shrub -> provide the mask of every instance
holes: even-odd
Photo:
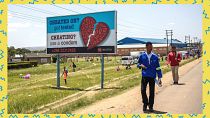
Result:
[[[38,62],[34,61],[24,61],[20,62],[16,62],[8,63],[8,69],[14,69],[25,68],[34,67],[38,65]]]

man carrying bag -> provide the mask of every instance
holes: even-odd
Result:
[[[141,69],[142,69],[142,75],[141,86],[141,90],[143,106],[143,111],[145,112],[147,110],[147,106],[149,106],[149,111],[152,112],[154,111],[153,108],[155,92],[155,79],[157,74],[158,76],[158,80],[159,84],[162,84],[161,80],[162,76],[162,72],[161,71],[159,62],[158,57],[157,55],[152,52],[152,49],[153,47],[151,42],[147,42],[146,45],[146,52],[142,53],[139,58],[137,67]],[[146,92],[147,85],[149,82],[149,101]]]

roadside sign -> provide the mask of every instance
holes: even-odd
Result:
[[[48,17],[47,20],[47,54],[71,53],[76,54],[116,54],[117,42],[116,11],[108,11],[106,12],[99,12],[86,14],[72,15],[64,16]]]

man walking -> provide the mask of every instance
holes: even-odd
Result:
[[[179,63],[180,63],[182,58],[181,59],[181,55],[182,54],[178,53],[177,54],[176,47],[173,45],[171,49],[171,53],[170,51],[167,58],[167,64],[170,64],[172,72],[172,73],[174,84],[178,84],[179,77],[178,73]]]
[[[161,83],[162,73],[160,68],[159,59],[158,61],[158,56],[152,52],[153,47],[151,42],[147,42],[146,45],[146,52],[142,53],[139,58],[137,67],[141,69],[142,69],[142,75],[141,86],[141,90],[143,106],[143,111],[145,112],[147,110],[147,106],[149,106],[149,111],[152,112],[154,111],[153,108],[155,92],[155,79],[157,74],[158,76],[158,81],[160,85]],[[146,92],[147,85],[149,82],[149,101]]]

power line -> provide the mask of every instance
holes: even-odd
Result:
[[[51,15],[56,15],[50,12],[46,12],[46,10],[42,10],[35,8],[25,6],[21,5],[16,5],[16,6],[20,7],[34,11],[36,11],[42,13],[48,14]],[[60,15],[60,14],[59,13],[59,15]]]
[[[24,22],[26,20],[35,22],[44,23],[45,23],[45,22],[38,20],[30,18],[18,16],[11,16],[19,19],[22,19]]]
[[[124,25],[118,23],[118,25],[123,27],[126,28],[131,29],[135,29],[139,31],[141,31],[145,30],[156,33],[159,33],[155,31],[150,29],[144,29],[142,30],[136,27]]]
[[[62,9],[76,13],[77,13],[81,14],[79,12],[65,8],[59,6],[54,4],[51,4],[54,6]]]
[[[76,11],[71,10],[62,7],[52,4],[53,6],[58,7],[62,9],[66,9],[65,10],[74,12]],[[127,28],[131,27],[130,26],[122,25],[123,24],[119,24],[117,25],[123,26]],[[80,6],[93,11],[93,9],[91,9],[87,7],[79,5]],[[77,13],[82,14],[80,12],[76,12]],[[137,27],[132,27],[135,28]],[[96,10],[94,10],[94,11],[95,11]],[[138,28],[138,30],[139,30],[139,29]]]
[[[124,21],[134,25],[136,26],[136,25],[140,25],[141,26],[151,27],[151,28],[160,30],[161,28],[160,29],[156,27],[151,27],[152,26],[142,25],[142,24],[137,24],[137,23],[134,23],[126,20],[122,20],[122,19],[120,21]],[[96,11],[97,10],[91,9],[92,8],[86,7],[86,6],[79,5],[79,6],[83,7],[89,10]],[[118,23],[118,25],[120,25],[120,26],[124,26],[124,27],[132,27],[132,26],[126,26]],[[141,28],[141,27],[138,27],[138,30],[139,30],[139,28]],[[134,27],[134,28],[137,28],[137,27]],[[153,30],[150,30],[150,31],[153,31]],[[143,27],[142,27],[143,28]],[[145,29],[144,30],[145,30]]]
[[[152,27],[152,29],[163,30],[162,28],[154,27],[153,27],[149,25],[141,24],[135,22],[127,21],[129,20],[120,19],[120,21],[123,21],[130,24],[137,26],[138,25],[139,26],[150,27],[150,29],[145,29],[141,27],[138,27],[138,30],[143,29],[144,30],[153,31],[154,33],[154,30],[150,30]],[[118,24],[118,25],[129,28],[133,26],[128,26],[130,27],[120,24]],[[87,9],[91,10],[91,9],[91,8],[83,6],[81,6]],[[181,33],[176,33],[177,35]],[[93,11],[97,11],[95,10],[93,10],[92,8]],[[180,34],[183,35],[185,34]],[[157,31],[157,33],[158,33],[158,32]]]
[[[39,20],[43,20],[44,18],[39,17],[31,15],[21,13],[9,10],[9,12],[10,12],[14,15],[15,14],[16,15],[25,17]]]
[[[122,24],[117,24],[124,27],[129,29],[136,29],[140,31],[136,31],[136,32],[143,31],[139,29],[139,27],[138,28],[133,26],[127,26]],[[64,9],[68,11],[75,12],[75,13],[79,13],[80,14],[81,13],[55,5],[52,5],[59,8]],[[30,9],[30,10],[35,10],[35,8],[29,8],[25,6],[20,6],[20,7],[24,7],[24,8]],[[78,5],[87,9],[89,9],[89,10],[93,10],[93,9],[90,9],[91,8],[85,7],[86,6]],[[32,16],[30,15],[32,17],[32,19],[37,19],[37,18],[35,18],[35,16]],[[44,13],[48,13],[48,12],[46,12],[46,10],[42,10],[42,12],[45,11]],[[160,34],[158,34],[156,36],[158,35],[158,36],[162,36]],[[39,12],[40,12],[40,9],[38,9]],[[146,30],[145,28],[144,30]],[[26,18],[29,19],[29,18]],[[37,10],[37,9],[36,9]],[[95,10],[94,10],[95,11]],[[28,16],[27,16],[28,17]],[[131,23],[131,22],[130,22]],[[126,31],[127,32],[127,31]],[[125,33],[125,32],[124,32]],[[151,35],[151,34],[150,34]],[[154,35],[154,34],[153,34]]]
[[[120,20],[126,22],[127,22],[136,26],[137,25],[145,27],[149,27],[153,29],[163,30],[161,28],[153,27],[148,25],[144,25],[142,24],[136,23],[129,21],[122,19],[124,20]]]
[[[94,11],[98,11],[93,9],[92,9],[82,5],[78,4],[78,6],[80,6],[89,10]]]
[[[137,25],[149,27],[151,27],[151,28],[160,30],[162,28],[153,27],[148,25],[144,25],[142,24],[136,23],[122,19],[120,20],[123,21],[127,22],[136,26]],[[80,6],[93,11],[97,11],[95,10],[85,6],[79,5]]]
[[[138,35],[139,32],[132,32],[128,31],[130,32],[122,30],[118,30],[118,34],[120,31],[120,33],[130,35]],[[149,34],[147,35],[154,36],[160,36],[165,37],[163,35],[159,34]],[[141,33],[143,33],[142,31]]]
[[[77,13],[82,14],[79,12],[77,12],[70,9],[65,8],[52,4],[54,6],[65,10]],[[118,23],[118,25],[122,26],[126,28],[130,28],[140,30],[139,27],[128,26],[124,25]],[[97,11],[95,10],[85,6],[79,5],[80,6],[93,11]],[[148,30],[150,29],[142,29],[144,30]],[[153,30],[149,30],[151,31],[153,31]]]
[[[42,9],[35,7],[30,6],[30,8],[32,8],[42,11],[44,10],[47,14],[48,13],[52,14],[53,12],[53,16],[55,14],[59,15],[63,15],[62,14],[50,11]],[[25,4],[25,6],[26,6],[26,5]]]
[[[53,6],[58,7],[62,9],[64,9],[68,11],[72,11],[74,10],[67,9],[56,5],[52,4]],[[133,28],[140,30],[138,28],[134,27],[132,28],[132,27],[120,24],[117,25],[119,25],[127,28],[131,27],[130,28],[134,29]],[[90,8],[86,7],[85,8],[90,10]],[[77,13],[81,14],[82,13],[76,12]],[[80,6],[81,6],[81,5],[80,4]]]

